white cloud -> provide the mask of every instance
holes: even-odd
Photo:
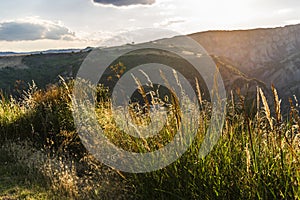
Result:
[[[154,27],[159,28],[165,28],[171,26],[175,24],[184,23],[186,20],[182,18],[176,17],[175,18],[171,18],[163,20],[163,21],[158,23],[154,23]]]
[[[300,19],[295,19],[293,20],[288,20],[286,21],[286,25],[295,24],[300,24]]]
[[[27,18],[23,20],[4,21],[0,22],[0,40],[7,41],[15,41],[38,40],[43,39],[58,40],[72,40],[76,39],[75,33],[70,31],[68,28],[59,23],[55,23],[50,21],[42,20],[35,18]]]
[[[275,12],[275,13],[280,15],[287,14],[293,12],[293,9],[289,8],[283,8],[285,9],[280,9]]]

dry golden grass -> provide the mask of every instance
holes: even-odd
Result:
[[[291,102],[289,119],[285,121],[282,117],[279,97],[274,87],[273,90],[275,106],[273,115],[263,91],[258,88],[257,103],[257,116],[252,118],[245,113],[243,97],[235,101],[233,93],[231,100],[228,104],[228,113],[222,135],[218,143],[210,153],[203,159],[197,155],[202,141],[209,126],[211,115],[211,105],[202,99],[202,107],[199,119],[200,123],[197,135],[192,145],[184,155],[175,162],[161,170],[143,174],[127,174],[105,166],[99,162],[82,148],[72,119],[71,84],[66,85],[49,87],[47,91],[34,90],[28,93],[25,103],[20,103],[12,99],[0,100],[0,132],[1,136],[8,134],[32,133],[46,137],[46,142],[39,137],[25,140],[7,140],[1,141],[1,152],[5,152],[24,168],[28,177],[36,176],[36,171],[43,176],[35,178],[46,182],[53,191],[68,199],[172,199],[176,198],[189,199],[292,199],[300,199],[300,135],[299,130],[300,120],[298,111],[300,106]],[[184,125],[185,122],[179,120],[179,103],[174,100],[170,100],[175,107],[169,107],[166,124],[158,137],[138,139],[125,133],[116,124],[116,118],[113,114],[110,101],[99,102],[96,107],[97,119],[109,140],[119,147],[129,151],[142,153],[156,150],[165,146],[172,139],[178,128],[178,124]],[[140,119],[132,122],[137,126],[142,124]],[[133,118],[143,116],[134,114]],[[277,124],[272,123],[274,117]],[[259,109],[262,102],[263,109]]]

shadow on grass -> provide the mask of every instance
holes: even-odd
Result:
[[[54,193],[51,189],[45,178],[37,171],[29,168],[20,164],[15,160],[9,156],[5,150],[1,149],[0,150],[0,199],[4,200],[25,199],[67,199]]]

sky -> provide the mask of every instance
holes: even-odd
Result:
[[[203,31],[212,30],[226,30],[247,29],[265,27],[274,27],[300,23],[300,0],[210,0],[206,1],[202,0],[59,0],[55,1],[43,0],[0,0],[0,51],[14,51],[18,52],[33,51],[51,49],[84,48],[88,46],[103,46],[120,35],[141,29],[163,29],[173,31],[179,34],[186,34]]]

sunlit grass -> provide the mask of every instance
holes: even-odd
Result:
[[[209,125],[211,106],[207,103],[200,112],[200,123],[197,135],[192,145],[185,154],[172,164],[162,169],[152,172],[141,174],[123,173],[105,166],[99,162],[88,153],[82,145],[76,131],[72,115],[72,82],[50,87],[47,91],[35,90],[28,94],[23,102],[19,102],[13,99],[3,97],[0,103],[0,133],[1,137],[0,168],[0,192],[3,198],[53,199],[59,195],[59,199],[193,199],[300,199],[300,160],[299,107],[291,102],[289,114],[286,118],[282,117],[279,98],[274,90],[275,111],[262,91],[258,90],[257,99],[257,112],[255,116],[251,117],[247,115],[243,97],[233,98],[227,103],[227,114],[221,138],[209,155],[202,159],[198,156],[202,140]],[[124,149],[137,152],[146,152],[161,148],[172,138],[178,126],[175,113],[169,115],[169,125],[162,132],[161,137],[153,140],[139,140],[123,132],[117,125],[111,109],[111,101],[99,102],[96,108],[98,121],[108,138],[115,144]],[[137,125],[140,121],[134,121]]]

